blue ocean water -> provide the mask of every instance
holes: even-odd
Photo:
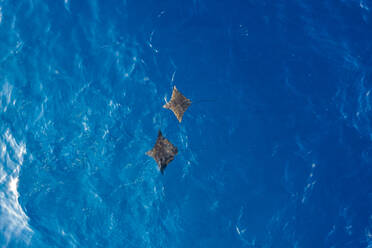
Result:
[[[246,0],[217,1],[207,0],[105,0],[0,0],[0,247],[246,247],[255,248],[372,247],[372,19],[372,2],[365,0],[286,1]],[[159,129],[180,151],[161,176],[154,160],[144,154],[154,145]],[[164,98],[169,99],[174,85],[193,102],[180,124],[170,111],[162,108]]]

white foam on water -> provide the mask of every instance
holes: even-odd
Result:
[[[314,188],[317,183],[316,179],[314,175],[315,175],[315,170],[317,166],[317,164],[316,163],[312,163],[311,168],[311,170],[308,177],[306,186],[304,188],[303,196],[301,201],[303,204],[306,203],[306,202],[310,196]]]
[[[5,104],[2,106],[1,102],[0,104],[0,107],[3,112],[6,112],[7,110],[8,105],[10,104],[11,98],[13,87],[13,86],[9,84],[9,83],[6,78],[5,81],[3,84],[2,88],[0,92],[0,97],[4,97],[6,100]]]
[[[69,0],[64,0],[64,6],[67,11],[70,12],[70,4]]]
[[[6,247],[10,241],[14,240],[19,241],[29,242],[33,233],[28,224],[28,217],[23,210],[19,202],[19,194],[18,190],[19,176],[20,169],[23,162],[24,155],[26,154],[26,145],[22,142],[17,142],[16,140],[8,129],[4,133],[0,142],[1,151],[0,164],[0,185],[1,189],[0,196],[0,230],[7,243],[2,246]]]
[[[369,7],[367,6],[366,2],[362,0],[362,2],[361,0],[359,4],[360,8],[361,8],[365,10],[369,11]]]

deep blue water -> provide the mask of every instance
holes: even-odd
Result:
[[[372,2],[365,0],[286,1],[244,0],[217,1],[213,0],[0,0],[0,247],[243,247],[256,248],[372,247]],[[144,154],[154,145],[159,129],[180,151],[161,176],[154,160]],[[180,124],[170,111],[162,108],[165,98],[169,99],[174,85],[193,102]]]

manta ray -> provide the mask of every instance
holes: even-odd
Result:
[[[191,100],[187,98],[179,92],[175,85],[174,87],[171,98],[171,100],[164,105],[163,108],[170,109],[175,115],[180,123],[181,123],[183,116],[188,107],[191,105]]]
[[[159,171],[163,174],[164,169],[166,168],[169,163],[173,160],[175,156],[178,152],[178,149],[163,136],[160,130],[158,132],[158,136],[156,142],[154,146],[150,151],[146,152],[146,154],[154,159],[158,165]]]

